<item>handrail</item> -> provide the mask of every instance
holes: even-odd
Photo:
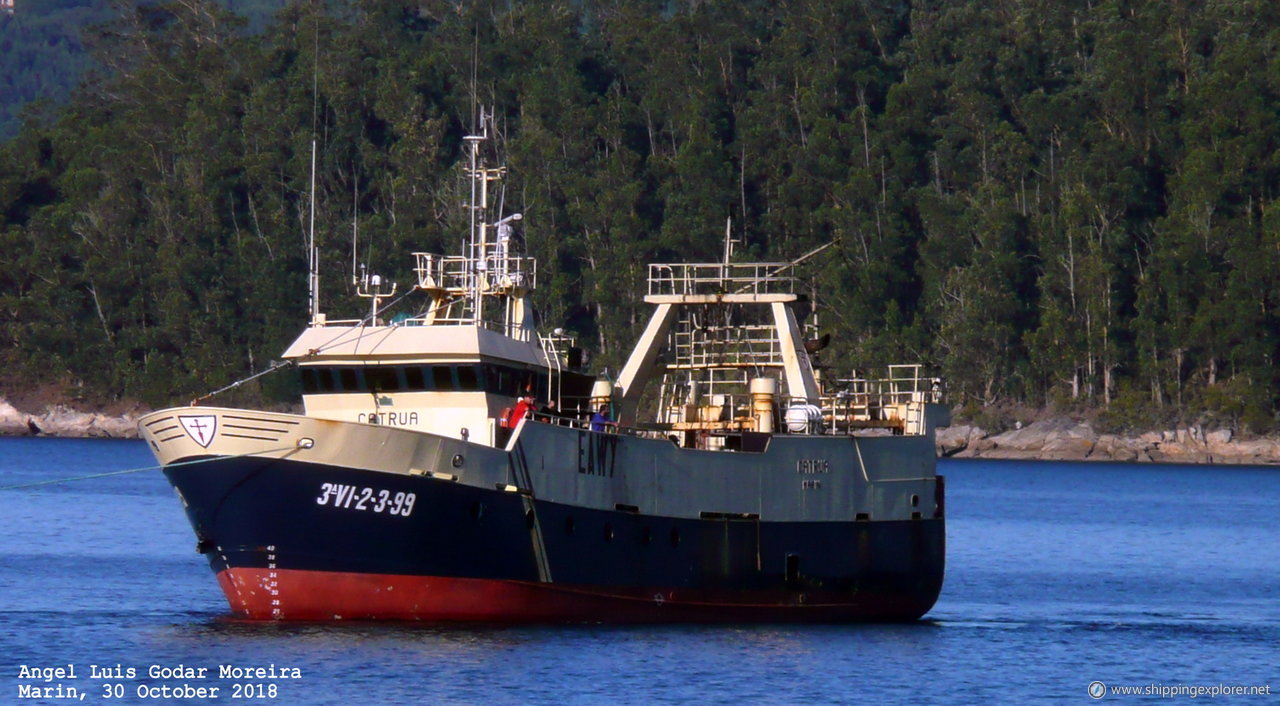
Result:
[[[779,274],[792,263],[766,262],[747,263],[654,263],[649,265],[648,295],[680,295],[725,293],[731,290],[758,294],[791,293],[795,288],[796,276]]]
[[[417,276],[419,289],[461,289],[469,285],[473,277],[479,276],[487,280],[486,284],[492,286],[504,277],[522,281],[519,285],[531,289],[535,288],[537,267],[536,258],[529,256],[499,255],[491,254],[483,258],[473,258],[465,256],[443,255],[424,252],[414,252],[415,262],[414,272]]]

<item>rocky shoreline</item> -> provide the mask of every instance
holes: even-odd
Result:
[[[48,405],[42,412],[36,413],[20,411],[4,399],[0,399],[0,436],[46,436],[66,438],[105,438],[138,439],[137,418],[141,415],[128,414],[118,415],[76,410],[62,404]]]
[[[937,449],[941,457],[998,459],[1264,465],[1280,464],[1280,438],[1237,439],[1230,430],[1204,431],[1197,427],[1150,432],[1133,437],[1097,433],[1089,423],[1058,416],[997,434],[990,434],[979,427],[962,423],[937,430]],[[40,412],[24,412],[0,398],[0,436],[44,436],[68,438],[138,439],[137,420],[145,411],[120,415],[81,411],[62,404],[49,405]]]
[[[1198,427],[1148,432],[1132,437],[1097,433],[1089,423],[1059,417],[1033,423],[1022,428],[991,435],[979,427],[960,424],[938,430],[936,440],[941,457],[1000,459],[1254,465],[1280,464],[1280,439],[1271,437],[1243,440],[1236,438],[1228,428],[1206,432]]]

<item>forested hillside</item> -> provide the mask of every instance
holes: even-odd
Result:
[[[94,66],[92,55],[85,44],[96,40],[94,28],[116,16],[119,3],[109,0],[17,0],[13,14],[0,12],[0,140],[9,139],[20,129],[23,110],[33,103],[41,100],[40,114],[48,114],[60,106],[79,83],[82,75]],[[263,27],[271,15],[283,5],[284,0],[220,0],[220,4],[246,17],[251,31]]]
[[[111,13],[104,3],[97,3],[92,0],[42,0],[36,3],[24,3],[19,0],[19,7],[14,14],[0,13],[0,139],[7,139],[19,130],[21,109],[40,98],[53,104],[65,99],[92,61],[81,42],[80,30],[110,17]]]
[[[458,160],[475,84],[480,102],[497,107],[509,158],[508,209],[523,211],[525,238],[541,264],[540,310],[545,323],[573,328],[604,362],[617,365],[643,322],[641,283],[648,260],[717,258],[727,216],[747,258],[787,258],[834,239],[820,266],[821,322],[848,355],[823,361],[837,368],[919,360],[934,364],[948,380],[952,402],[975,409],[1004,402],[1105,407],[1114,423],[1151,423],[1182,417],[1265,432],[1276,425],[1280,290],[1280,59],[1280,5],[1271,0],[1008,0],[716,2],[405,2],[293,3],[260,35],[247,34],[214,2],[183,0],[141,7],[102,35],[101,61],[113,71],[78,93],[56,124],[24,131],[0,151],[0,352],[12,385],[43,379],[96,395],[173,402],[262,368],[304,324],[307,185],[314,103],[320,159],[317,221],[324,246],[326,308],[334,312],[345,298],[353,207],[378,270],[408,282],[411,250],[451,250],[463,231]],[[291,394],[280,375],[258,392],[270,398]]]

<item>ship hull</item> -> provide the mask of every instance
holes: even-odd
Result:
[[[228,568],[217,575],[235,616],[253,620],[296,620],[300,621],[377,620],[438,622],[517,623],[828,622],[910,621],[921,617],[934,603],[929,591],[911,592],[863,590],[853,594],[677,590],[608,586],[584,586],[504,580],[254,568]]]
[[[425,475],[395,474],[285,458],[188,457],[166,469],[235,616],[251,619],[300,620],[389,620],[513,622],[672,622],[914,620],[930,610],[941,588],[945,553],[944,521],[939,510],[936,517],[878,521],[765,521],[745,515],[708,518],[671,517],[542,500],[508,486],[484,488]]]

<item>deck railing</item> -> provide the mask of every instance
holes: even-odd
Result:
[[[794,292],[796,278],[786,273],[790,263],[684,263],[650,264],[648,272],[648,295],[705,295],[733,293],[773,294]]]
[[[447,256],[429,253],[415,252],[415,271],[420,289],[432,289],[468,292],[477,284],[481,294],[515,288],[530,290],[536,288],[537,267],[535,258],[523,256],[506,256],[492,255],[479,259],[462,256]]]

